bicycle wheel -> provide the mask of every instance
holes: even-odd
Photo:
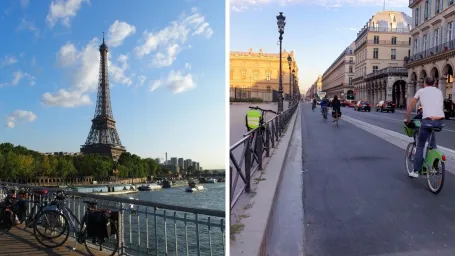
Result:
[[[33,225],[34,235],[38,242],[44,246],[48,248],[54,248],[58,247],[62,245],[67,241],[69,234],[69,226],[67,218],[61,213],[56,211],[45,211],[37,215],[35,221]]]
[[[103,251],[109,254],[106,255],[112,256],[117,252],[119,245],[119,238],[117,225],[113,222],[110,223],[111,227],[111,232],[110,236],[104,239],[104,241],[101,241],[97,238],[86,238],[84,242],[85,247],[88,253],[92,256],[99,255],[99,251]],[[86,231],[85,234],[87,234]]]
[[[414,171],[414,158],[416,150],[416,146],[415,143],[409,143],[405,152],[405,166],[408,173],[408,175],[412,172]]]
[[[445,163],[439,159],[435,160],[430,170],[427,170],[427,179],[430,191],[434,193],[434,194],[438,194],[442,189],[444,184],[445,176]]]

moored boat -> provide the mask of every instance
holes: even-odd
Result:
[[[188,192],[195,192],[204,190],[204,187],[202,185],[198,184],[194,181],[190,181],[188,184],[188,186],[185,191]]]

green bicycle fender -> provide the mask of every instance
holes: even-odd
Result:
[[[425,160],[426,160],[428,164],[433,165],[434,161],[437,159],[444,162],[442,159],[443,154],[440,150],[436,149],[431,149],[433,150],[429,150]]]

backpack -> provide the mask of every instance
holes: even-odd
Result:
[[[87,218],[87,237],[92,238],[95,242],[97,238],[100,245],[108,238],[112,235],[117,234],[117,231],[115,217],[118,221],[118,212],[109,213],[101,211],[90,212]]]

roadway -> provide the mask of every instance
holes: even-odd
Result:
[[[401,111],[399,110],[394,113],[388,112],[378,112],[373,108],[371,112],[356,111],[352,108],[341,108],[342,114],[377,126],[403,134],[403,121],[405,118],[405,111]],[[455,149],[455,120],[446,120],[444,129],[440,132],[436,134],[436,137],[438,145],[451,149]],[[411,117],[415,116],[414,113]]]
[[[300,167],[292,163],[285,165],[283,177],[271,222],[271,229],[267,238],[267,255],[292,255],[321,256],[348,255],[352,256],[379,255],[455,255],[455,245],[453,241],[455,234],[455,185],[455,176],[446,172],[446,185],[440,194],[435,195],[430,192],[424,179],[413,180],[408,177],[404,165],[404,150],[389,143],[383,139],[342,120],[337,128],[331,119],[323,120],[320,111],[312,111],[310,104],[301,104],[301,130],[303,163]],[[350,109],[343,109],[343,113],[359,119],[401,131],[399,122],[405,114],[369,113],[358,113]],[[301,212],[304,218],[297,219],[295,204],[287,206],[279,203],[291,199],[295,202],[302,202]],[[290,246],[289,239],[295,239],[295,246]],[[289,182],[290,178],[296,179],[300,182]],[[301,240],[303,249],[298,245]]]

